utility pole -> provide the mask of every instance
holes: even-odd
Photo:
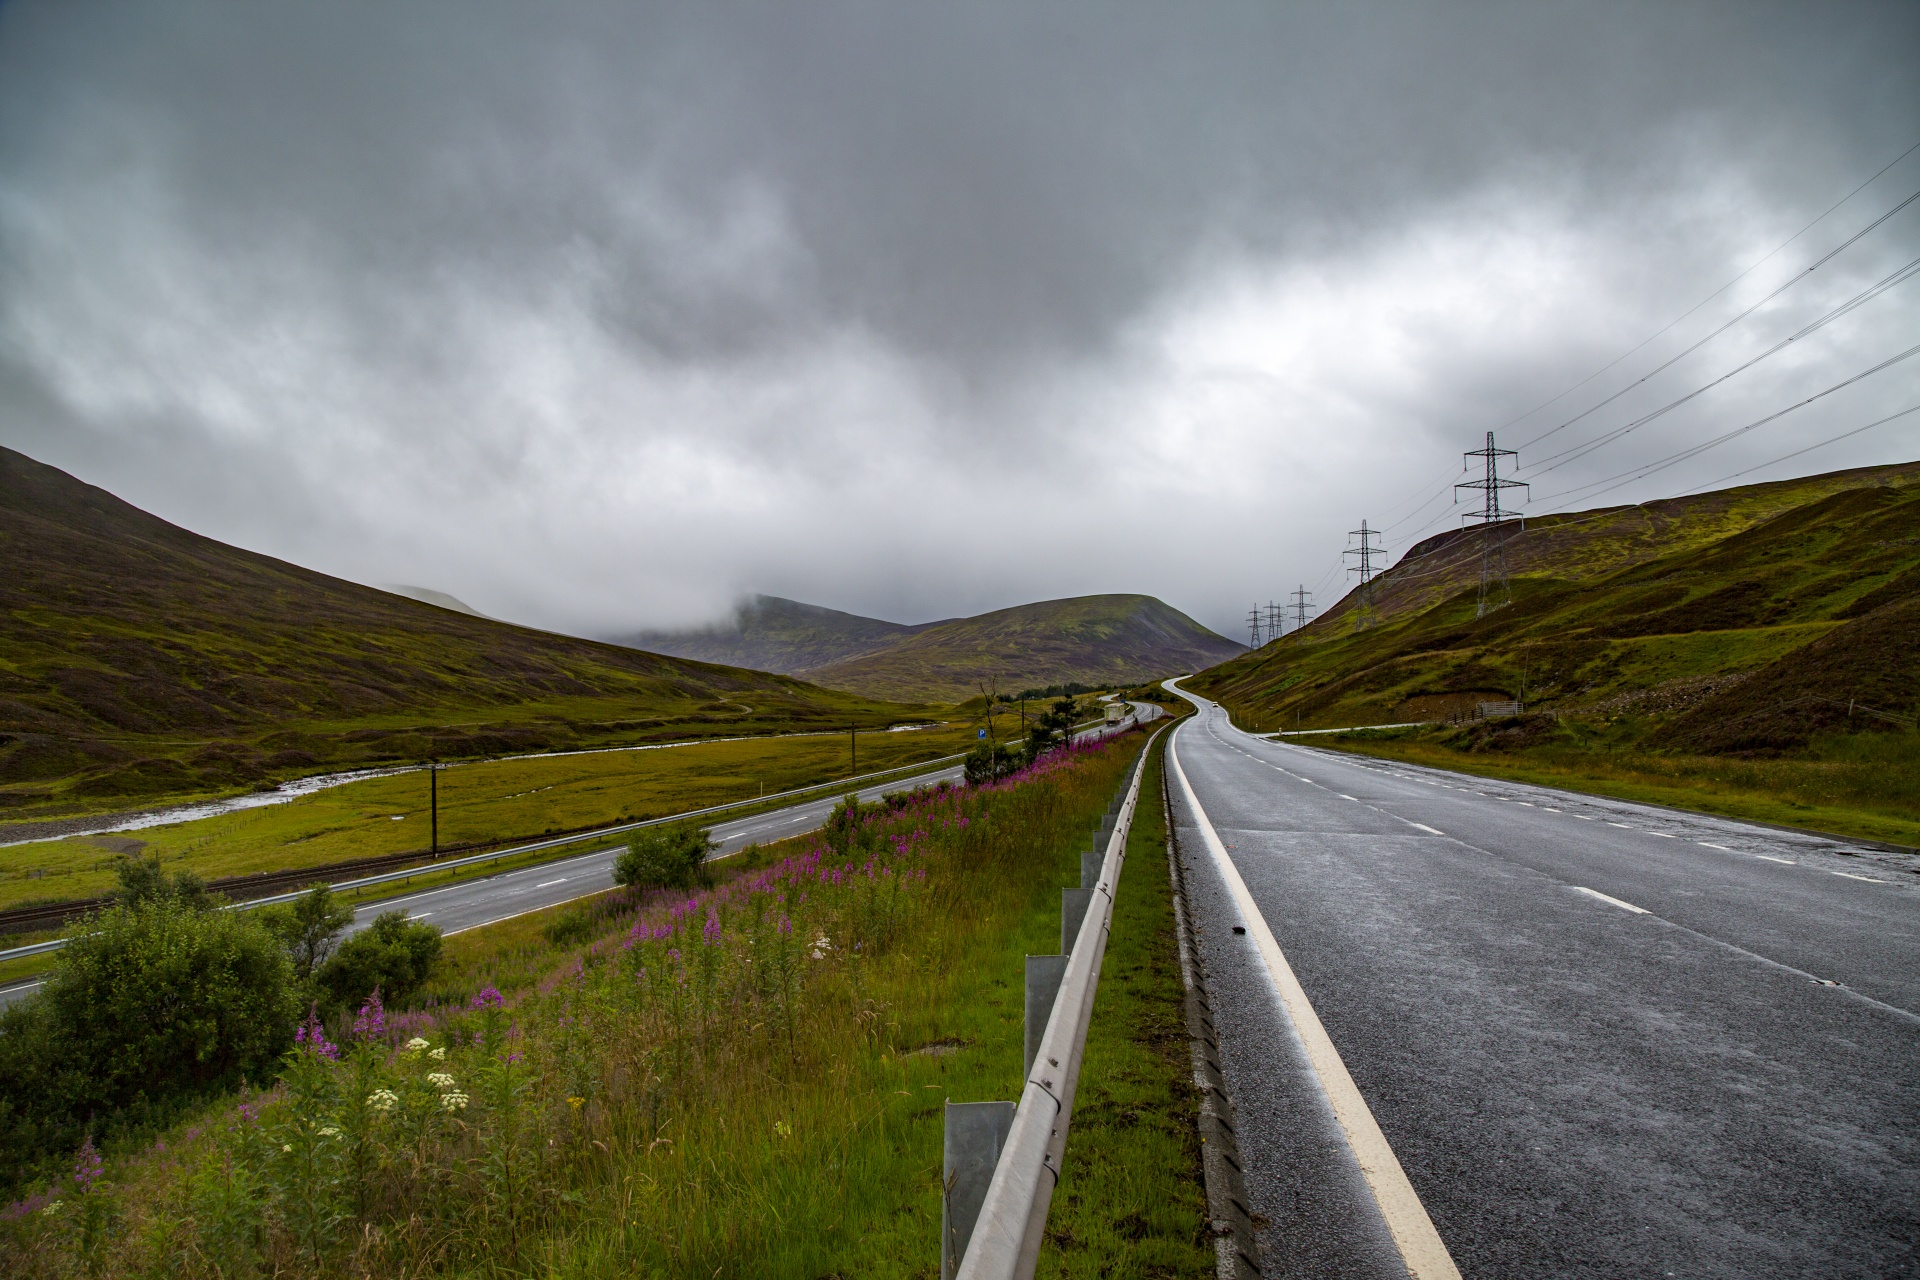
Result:
[[[1318,609],[1311,601],[1312,592],[1304,588],[1304,584],[1300,584],[1291,597],[1295,601],[1292,607],[1295,614],[1295,630],[1303,629],[1307,622],[1308,614]]]
[[[1379,531],[1370,529],[1364,518],[1360,530],[1350,531],[1349,538],[1359,537],[1359,547],[1351,547],[1342,554],[1346,557],[1358,557],[1358,566],[1349,568],[1348,573],[1359,573],[1360,583],[1355,612],[1355,630],[1367,629],[1377,622],[1374,606],[1372,579],[1374,572],[1373,557],[1385,554],[1376,541],[1380,536]]]
[[[857,743],[856,726],[850,725],[849,729],[850,749],[850,776],[857,775]]]
[[[429,764],[430,792],[430,857],[437,859],[438,848],[437,825],[437,761],[430,759]]]
[[[1257,649],[1262,646],[1261,635],[1261,618],[1260,607],[1256,604],[1249,614],[1248,619],[1250,630],[1250,648]]]
[[[1513,488],[1529,489],[1526,483],[1502,478],[1499,474],[1499,459],[1517,457],[1517,451],[1496,448],[1494,431],[1487,431],[1484,449],[1463,453],[1463,459],[1481,458],[1484,462],[1484,478],[1456,484],[1456,500],[1459,489],[1480,490],[1483,495],[1482,510],[1463,515],[1465,521],[1480,521],[1482,525],[1481,566],[1476,618],[1511,601],[1511,590],[1505,549],[1510,525],[1517,521],[1524,530],[1524,518],[1521,512],[1504,508],[1500,500],[1501,490]]]

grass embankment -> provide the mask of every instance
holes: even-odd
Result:
[[[793,736],[449,765],[439,771],[439,831],[442,849],[497,844],[739,801],[850,776],[852,762],[847,735]],[[112,891],[115,866],[126,853],[158,858],[168,871],[185,869],[208,879],[304,868],[428,848],[429,779],[423,771],[350,783],[279,804],[109,837],[82,837],[17,846],[0,853],[0,909],[30,902],[82,899]],[[964,724],[926,730],[860,735],[858,772],[870,773],[950,755],[972,746],[972,731]]]
[[[1816,737],[1806,758],[1756,759],[1655,754],[1548,746],[1472,751],[1453,745],[1467,735],[1434,730],[1317,736],[1303,741],[1320,746],[1462,772],[1920,848],[1920,734],[1878,734]]]
[[[162,1145],[113,1161],[95,1189],[25,1206],[0,1225],[10,1275],[57,1275],[80,1262],[114,1274],[353,1274],[794,1276],[936,1274],[943,1101],[1017,1097],[1021,1078],[1021,955],[1058,946],[1058,885],[1077,879],[1078,848],[1142,742],[1133,734],[1105,747],[1072,751],[1004,785],[924,796],[688,901],[598,912],[607,939],[569,951],[551,942],[596,913],[581,906],[455,939],[447,990],[510,972],[528,985],[501,1010],[483,993],[467,1006],[397,1017],[330,1065],[298,1054],[282,1089],[175,1130]],[[1210,1274],[1165,882],[1157,802],[1147,797],[1116,922],[1043,1274]],[[444,1057],[402,1047],[416,1033]]]

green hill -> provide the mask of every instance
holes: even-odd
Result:
[[[331,766],[815,727],[889,723],[906,711],[786,677],[695,662],[501,623],[344,581],[192,534],[9,449],[0,451],[0,749],[0,810],[16,819],[155,797],[234,790]]]
[[[1361,629],[1354,593],[1312,625],[1194,678],[1190,687],[1227,705],[1241,725],[1258,730],[1334,727],[1452,719],[1455,726],[1399,736],[1462,757],[1553,759],[1577,772],[1569,752],[1639,761],[1634,768],[1672,772],[1680,756],[1839,759],[1847,736],[1894,734],[1887,749],[1903,754],[1920,706],[1920,463],[1855,470],[1644,504],[1533,520],[1508,543],[1512,600],[1476,617],[1482,537],[1477,530],[1451,532],[1418,545],[1376,583],[1377,625]],[[1491,723],[1465,723],[1482,703],[1522,701],[1528,715]],[[1865,782],[1864,803],[1908,804],[1901,786]]]
[[[829,687],[903,700],[956,701],[978,695],[982,682],[994,683],[1002,693],[1071,682],[1110,687],[1204,668],[1245,651],[1244,647],[1213,632],[1154,597],[1141,595],[1099,595],[1041,602],[928,625],[871,653],[807,670],[807,678]]]
[[[773,596],[757,595],[738,606],[729,625],[679,632],[649,631],[609,639],[616,643],[671,656],[794,675],[872,653],[936,624],[907,625],[892,623]]]

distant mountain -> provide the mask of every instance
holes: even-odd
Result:
[[[381,584],[380,589],[431,605],[476,617],[488,617],[478,610],[449,594],[428,588],[402,584]]]
[[[730,624],[708,628],[673,632],[649,631],[614,638],[612,642],[672,656],[791,675],[873,653],[937,624],[903,625],[865,617],[778,597],[757,595],[739,605]]]
[[[887,724],[913,713],[775,674],[711,665],[515,626],[345,581],[188,532],[13,450],[0,452],[0,815],[22,817],[162,796],[227,791],[336,765],[831,726]]]
[[[732,627],[676,633],[648,633],[626,641],[658,652],[782,671],[825,686],[878,698],[954,703],[978,695],[983,681],[1006,693],[1064,683],[1115,685],[1201,669],[1245,651],[1243,646],[1218,635],[1155,598],[1142,595],[1101,595],[1028,604],[972,617],[908,626],[871,619],[762,595],[740,607]]]

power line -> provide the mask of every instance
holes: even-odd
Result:
[[[1545,474],[1576,460],[1632,432],[1696,398],[1863,305],[1874,298],[1920,273],[1920,258],[1916,258],[1840,305],[1764,351],[1716,378],[1652,411],[1591,441],[1551,455],[1535,464],[1532,474]]]
[[[1751,306],[1641,377],[1581,412],[1522,445],[1527,448],[1580,421],[1635,389],[1744,320],[1760,308],[1803,280],[1811,273],[1920,198],[1920,190],[1916,190],[1892,209],[1780,285]]]
[[[1671,330],[1773,258],[1917,150],[1920,146],[1918,141],[1868,178],[1795,233],[1712,293],[1656,332],[1593,373],[1542,403],[1495,428],[1496,432],[1513,426],[1593,381]],[[1522,444],[1523,450],[1538,442],[1542,436]]]
[[[1857,435],[1900,418],[1920,411],[1920,403],[1860,427],[1839,434],[1761,464],[1736,472],[1699,486],[1695,490],[1713,488],[1729,480],[1737,478]]]
[[[1587,494],[1583,501],[1669,467],[1769,423],[1920,353],[1919,344],[1864,371],[1831,386],[1822,391],[1746,425],[1652,463],[1552,495],[1542,501],[1549,502],[1577,494]]]

